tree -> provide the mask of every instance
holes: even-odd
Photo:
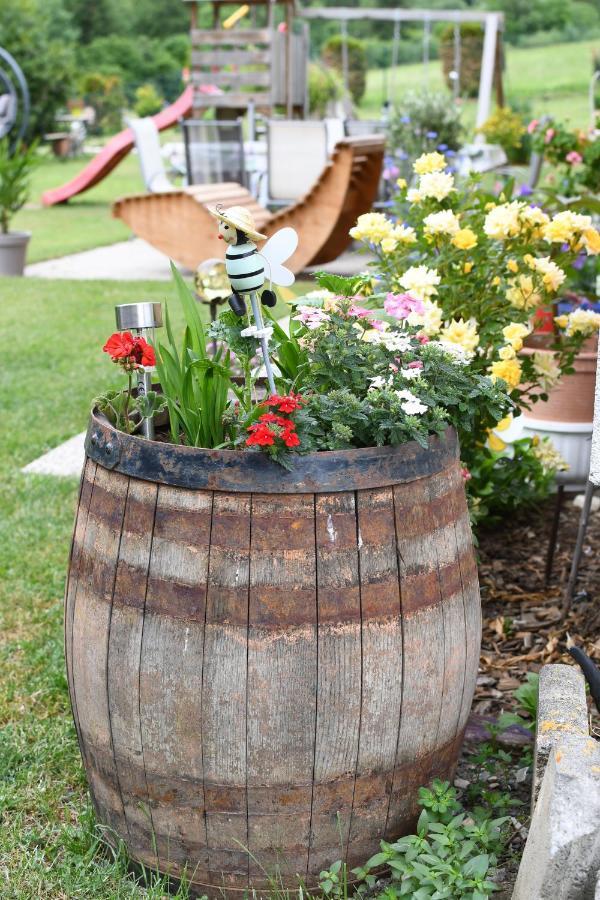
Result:
[[[0,18],[0,44],[12,54],[22,68],[28,84],[31,100],[30,136],[43,134],[53,129],[57,110],[65,104],[71,92],[75,74],[75,61],[74,44],[76,37],[70,18],[61,0],[2,0],[2,14]]]

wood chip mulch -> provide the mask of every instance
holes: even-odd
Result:
[[[501,890],[494,896],[501,900],[510,898],[527,833],[531,785],[532,730],[513,725],[491,740],[495,763],[481,761],[486,747],[490,747],[489,724],[493,726],[502,713],[513,712],[525,715],[512,693],[525,682],[528,671],[538,672],[545,663],[575,664],[566,649],[567,633],[595,662],[600,662],[600,556],[594,549],[600,545],[600,511],[591,515],[584,546],[574,600],[567,614],[563,615],[563,602],[581,513],[570,496],[565,502],[562,510],[552,573],[549,583],[545,584],[546,557],[554,512],[554,498],[542,506],[479,532],[478,560],[483,612],[483,635],[479,677],[455,784],[466,806],[493,804],[499,793],[508,797],[505,811],[495,810],[494,815],[510,815],[510,838],[495,879]],[[591,732],[600,738],[600,718],[590,705]]]

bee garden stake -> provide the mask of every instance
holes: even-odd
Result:
[[[260,342],[270,393],[276,393],[273,371],[269,353],[268,342],[273,332],[272,328],[264,326],[260,304],[270,307],[276,306],[276,297],[271,285],[290,286],[294,281],[294,274],[282,264],[294,253],[298,243],[298,237],[294,229],[287,227],[277,231],[259,252],[255,242],[266,241],[266,236],[257,231],[251,213],[244,207],[232,207],[227,209],[217,206],[211,213],[219,220],[219,238],[227,243],[226,258],[226,270],[233,292],[229,298],[229,304],[236,315],[243,316],[247,310],[245,297],[249,296],[254,323],[241,332],[242,336],[257,338]],[[258,293],[265,284],[265,269],[270,288],[263,291],[259,302]]]

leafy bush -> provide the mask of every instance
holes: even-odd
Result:
[[[477,23],[461,23],[460,28],[460,47],[459,84],[461,96],[474,97],[478,95],[483,44],[483,28]],[[453,83],[449,74],[455,70],[455,34],[454,25],[448,25],[441,34],[439,51],[444,75],[448,86],[451,88]]]
[[[309,112],[323,118],[326,114],[328,105],[343,96],[343,85],[340,75],[336,70],[319,63],[310,63],[308,73],[308,86]]]
[[[528,672],[526,678],[526,682],[514,691],[514,696],[533,722],[536,723],[539,698],[539,673]]]
[[[348,89],[355,104],[359,104],[365,92],[366,87],[367,59],[365,48],[363,42],[355,38],[348,37],[347,41],[348,69]],[[322,59],[325,64],[335,69],[343,76],[343,46],[344,42],[341,36],[334,36],[327,41],[322,50]]]
[[[96,111],[96,120],[91,130],[98,133],[111,134],[121,129],[123,110],[126,105],[126,98],[123,90],[121,78],[115,74],[103,74],[99,72],[91,72],[86,74],[81,78],[80,89],[86,103]]]
[[[164,103],[163,99],[152,84],[144,84],[136,89],[134,110],[137,116],[142,117],[152,116],[160,111]]]
[[[423,153],[440,147],[447,151],[455,151],[460,147],[463,128],[460,117],[460,109],[451,100],[446,92],[413,91],[406,93],[394,111],[390,122],[390,139],[392,149],[406,154],[408,159],[413,160]]]
[[[111,35],[95,39],[80,51],[80,64],[82,69],[108,75],[117,75],[120,79],[128,103],[132,104],[135,100],[135,90],[141,85],[150,83],[169,101],[176,99],[182,89],[181,70],[182,42],[172,39],[165,41],[147,37],[143,35],[132,37],[121,35]]]
[[[75,33],[59,0],[2,0],[0,18],[0,45],[8,49],[22,68],[28,84],[31,100],[29,135],[42,137],[45,132],[54,131],[56,112],[64,106],[72,91],[75,75]]]
[[[527,132],[523,118],[509,107],[503,107],[496,110],[483,124],[478,131],[484,135],[488,143],[500,145],[505,151],[510,162],[516,163],[527,161],[523,139]]]

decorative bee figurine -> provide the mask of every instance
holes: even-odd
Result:
[[[266,240],[266,236],[257,231],[250,211],[244,207],[233,207],[226,209],[218,206],[210,212],[219,220],[219,238],[227,243],[226,258],[226,270],[233,292],[229,298],[229,304],[236,315],[243,316],[247,310],[245,296],[250,298],[254,324],[243,330],[241,335],[256,337],[260,342],[270,389],[275,394],[275,384],[268,349],[268,341],[272,334],[272,329],[264,326],[258,295],[265,283],[265,269],[270,287],[262,292],[261,301],[266,307],[275,307],[277,298],[272,288],[273,284],[288,286],[294,283],[294,274],[282,264],[294,253],[299,239],[294,229],[287,227],[275,233],[260,252],[254,242]]]

